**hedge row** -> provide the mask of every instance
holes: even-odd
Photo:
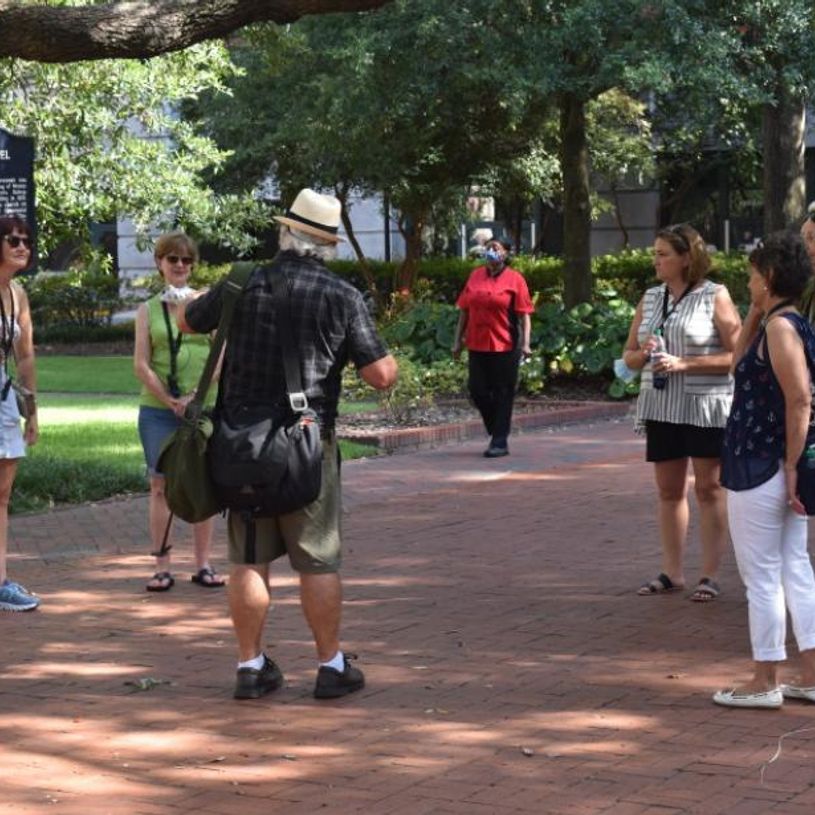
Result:
[[[116,277],[96,272],[72,272],[64,275],[42,274],[26,280],[38,341],[104,341],[129,329],[110,330],[111,315],[125,305]],[[598,303],[604,297],[617,296],[632,304],[636,303],[644,290],[655,283],[651,250],[634,250],[594,258],[592,265]],[[413,300],[452,304],[475,266],[476,261],[454,258],[429,258],[420,262]],[[560,302],[563,286],[564,262],[561,258],[520,256],[513,260],[513,266],[523,273],[539,304]],[[710,278],[727,285],[736,304],[747,305],[747,260],[742,253],[715,253]],[[386,296],[394,292],[399,268],[398,262],[370,261],[369,267],[378,288]],[[340,260],[329,263],[331,270],[363,290],[367,289],[365,279],[357,261]],[[211,285],[229,272],[229,264],[213,265],[202,264],[194,272],[192,284],[199,287]],[[149,292],[161,288],[161,279],[155,275],[143,282]]]
[[[595,257],[592,262],[592,270],[598,293],[615,293],[635,305],[647,287],[656,283],[651,250],[642,249]],[[476,264],[473,260],[449,258],[433,258],[420,261],[416,294],[425,299],[429,296],[440,302],[453,303]],[[556,257],[517,256],[512,262],[513,267],[523,273],[532,292],[537,293],[539,302],[559,300],[563,290],[564,260]],[[748,270],[745,255],[739,252],[714,253],[710,278],[727,286],[734,300],[741,305],[750,301],[747,289]],[[394,292],[399,263],[371,262],[371,271],[381,292],[390,293]],[[330,264],[332,271],[354,283],[360,289],[365,289],[365,283],[358,264],[354,261],[335,261]]]

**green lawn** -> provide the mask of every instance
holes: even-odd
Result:
[[[140,390],[140,384],[134,375],[132,356],[52,356],[40,355],[36,361],[39,392],[137,394]]]
[[[103,499],[118,494],[144,491],[146,487],[143,457],[136,428],[137,409],[134,397],[114,396],[86,396],[43,394],[39,401],[40,440],[20,465],[11,505],[13,512],[30,511],[55,505]]]
[[[133,371],[132,356],[47,356],[41,355],[36,360],[38,389],[41,393],[100,394],[139,394],[141,386]],[[340,414],[375,410],[378,405],[374,402],[340,403]]]
[[[11,506],[12,512],[39,510],[52,506],[104,499],[119,494],[142,492],[147,489],[144,460],[137,430],[138,400],[133,396],[56,393],[45,393],[39,399],[40,439],[21,463],[15,483]],[[341,441],[342,456],[347,460],[372,454],[372,447]]]

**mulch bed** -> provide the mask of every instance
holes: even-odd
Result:
[[[404,416],[395,416],[384,409],[370,412],[349,414],[338,418],[337,426],[340,434],[348,433],[349,437],[361,431],[376,432],[404,428],[425,427],[479,420],[479,413],[464,396],[456,399],[439,399],[433,406],[408,410]],[[514,415],[518,416],[563,410],[585,402],[617,402],[608,395],[609,380],[600,376],[578,378],[559,377],[550,381],[544,394],[536,397],[517,397],[514,404]]]

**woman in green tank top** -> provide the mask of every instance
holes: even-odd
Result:
[[[139,430],[150,479],[149,526],[153,553],[159,551],[170,520],[170,513],[164,494],[164,477],[155,470],[162,443],[179,425],[186,406],[192,397],[209,353],[209,337],[201,335],[182,335],[175,323],[176,304],[192,293],[188,281],[198,255],[195,243],[181,231],[161,235],[156,243],[154,253],[158,269],[166,285],[165,289],[141,305],[137,311],[133,370],[142,384],[139,412]],[[193,525],[195,571],[192,581],[203,587],[222,587],[225,583],[209,564],[214,518]],[[145,587],[149,591],[168,591],[175,583],[170,567],[170,554],[156,558],[156,572]],[[212,390],[208,403],[215,401]]]

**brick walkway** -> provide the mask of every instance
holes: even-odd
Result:
[[[0,815],[74,815],[283,814],[327,812],[409,815],[428,813],[557,813],[617,815],[703,813],[811,815],[815,806],[815,708],[789,702],[782,712],[725,710],[709,703],[711,691],[747,674],[748,649],[744,595],[730,558],[723,577],[723,598],[707,606],[689,603],[683,595],[639,599],[632,590],[657,570],[654,488],[641,444],[626,421],[607,421],[515,436],[510,459],[484,460],[481,440],[346,465],[345,646],[360,654],[370,687],[345,701],[317,703],[310,695],[316,665],[291,573],[282,565],[274,575],[275,614],[266,631],[270,648],[286,673],[286,688],[259,702],[233,702],[234,648],[223,593],[191,585],[189,544],[177,545],[177,585],[168,595],[145,594],[146,500],[141,498],[13,519],[12,572],[43,595],[44,607],[34,614],[0,615],[4,663],[0,673]],[[697,578],[698,549],[694,525],[687,580]],[[784,734],[804,730],[784,740],[782,754],[760,774]],[[149,678],[160,682],[141,692],[134,683]],[[220,528],[217,560],[224,555]]]

